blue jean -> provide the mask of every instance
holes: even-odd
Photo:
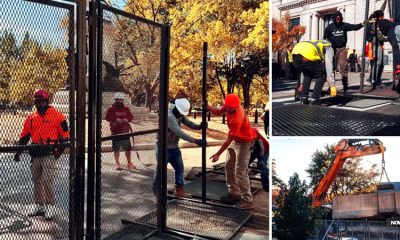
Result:
[[[269,158],[269,154],[267,152],[264,157],[264,159],[258,161],[257,166],[260,171],[261,177],[261,181],[263,188],[265,191],[269,191],[269,170],[267,166],[268,158]]]
[[[167,152],[167,162],[169,162],[172,166],[175,172],[175,187],[180,187],[184,185],[184,179],[183,175],[184,173],[184,168],[182,156],[181,151],[178,147],[173,149],[168,149]],[[159,178],[159,174],[156,169],[153,182],[153,190],[154,192],[157,188],[157,179]]]

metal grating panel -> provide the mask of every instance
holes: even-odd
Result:
[[[346,107],[361,108],[361,109],[371,107],[380,105],[390,103],[391,101],[391,100],[373,99],[363,99],[359,100],[353,101],[345,105]]]
[[[273,108],[272,121],[272,131],[274,136],[372,136],[377,134],[386,135],[392,135],[390,131],[384,131],[384,129],[395,128],[400,128],[400,120],[399,116],[392,116],[381,114],[362,112],[349,110],[337,109],[315,106],[293,104]]]
[[[212,238],[213,239],[230,239],[242,225],[246,223],[251,216],[251,214],[243,211],[231,208],[219,207],[175,199],[167,203],[167,227],[195,235]],[[137,221],[155,225],[157,221],[156,211],[153,211],[137,220]]]
[[[181,238],[167,234],[161,233],[155,229],[155,228],[142,225],[138,223],[134,223],[132,222],[119,231],[114,233],[110,235],[103,239],[106,240],[140,240],[144,239],[155,240],[182,240],[185,238]]]

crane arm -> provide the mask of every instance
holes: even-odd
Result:
[[[384,153],[385,149],[383,146],[382,142],[377,139],[343,139],[334,147],[335,156],[334,160],[330,166],[327,173],[322,178],[317,185],[312,195],[313,205],[315,207],[321,206],[326,194],[331,186],[337,175],[343,166],[346,159],[351,158],[370,155],[378,154],[382,154],[382,159],[384,159]],[[363,141],[368,141],[368,144],[362,144]]]

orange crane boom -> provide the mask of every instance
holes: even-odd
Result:
[[[384,153],[385,149],[382,142],[377,139],[341,139],[338,143],[334,148],[335,156],[334,160],[330,166],[327,173],[324,175],[315,188],[312,194],[313,207],[318,207],[322,206],[322,203],[326,196],[326,194],[331,186],[338,173],[341,169],[346,159],[356,157],[378,154],[382,154],[382,160],[384,160]],[[364,140],[369,142],[367,144],[363,144]]]

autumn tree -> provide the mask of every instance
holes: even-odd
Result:
[[[274,212],[274,217],[275,228],[272,236],[280,240],[303,240],[311,236],[317,225],[317,220],[319,216],[319,211],[311,206],[312,200],[308,193],[308,188],[305,181],[301,181],[298,174],[294,173],[290,178],[288,184],[288,189],[284,191],[281,191],[276,201],[277,208]]]
[[[327,195],[329,197],[374,191],[376,188],[377,178],[380,174],[377,164],[373,164],[369,169],[364,169],[362,166],[362,157],[358,157],[347,159],[334,181]],[[327,173],[335,157],[333,149],[334,149],[334,145],[325,145],[324,150],[316,150],[311,157],[311,162],[306,170],[310,178],[310,187],[314,189],[317,185],[322,177]]]
[[[8,102],[10,97],[9,92],[10,79],[11,79],[10,71],[12,67],[11,62],[15,61],[18,57],[19,53],[19,49],[17,45],[15,37],[12,33],[5,31],[0,37],[0,102]]]
[[[218,63],[225,61],[228,54],[234,51],[238,60],[252,53],[267,52],[268,36],[267,32],[268,6],[268,1],[254,1],[251,5],[244,1],[227,2],[222,0],[212,1],[191,0],[177,1],[140,0],[142,1],[125,1],[125,10],[144,18],[164,23],[171,23],[170,70],[170,87],[171,95],[175,95],[183,89],[192,103],[197,104],[201,103],[201,76],[202,46],[203,42],[208,42],[211,60]],[[211,66],[208,74],[210,81],[207,88],[213,88],[213,84],[217,83],[214,78],[213,70]],[[244,88],[245,95],[251,90],[247,83]],[[259,81],[265,80],[266,70],[259,72],[264,73]],[[245,73],[245,77],[250,78],[249,74]],[[222,101],[219,93],[218,98]]]
[[[294,41],[298,41],[301,36],[305,33],[305,27],[300,25],[294,26],[290,26],[290,17],[287,13],[283,18],[279,20],[274,18],[272,20],[272,29],[274,30],[274,34],[272,36],[272,51],[275,52],[281,51],[286,49],[288,45],[294,42]]]
[[[0,39],[1,44],[0,53],[2,64],[0,64],[0,82],[2,86],[0,93],[1,100],[7,102],[11,101],[16,103],[27,104],[32,104],[32,95],[35,89],[42,88],[52,93],[65,86],[67,82],[67,76],[66,51],[62,49],[44,43],[40,43],[30,37],[29,33],[26,33],[20,45],[16,45],[15,36],[11,33],[5,33]]]

